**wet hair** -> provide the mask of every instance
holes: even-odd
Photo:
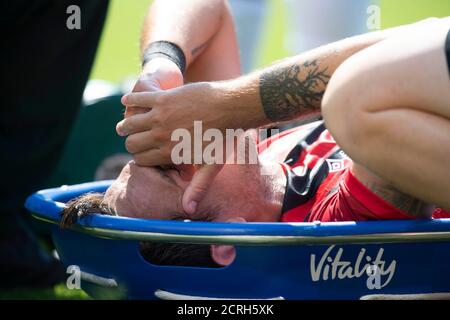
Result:
[[[221,267],[211,258],[210,245],[186,244],[152,242],[143,240],[140,244],[140,252],[144,259],[149,262],[156,265],[186,266],[195,267],[203,267],[216,268]],[[60,228],[69,228],[77,222],[81,218],[95,214],[108,215],[117,215],[117,213],[103,202],[104,194],[100,193],[87,193],[66,203],[65,207],[60,214],[61,215]]]

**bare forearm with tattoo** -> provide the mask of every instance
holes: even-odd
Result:
[[[387,38],[401,29],[397,28],[362,35],[342,40],[276,63],[268,68],[258,71],[241,79],[237,79],[235,83],[236,103],[239,99],[241,104],[253,109],[254,115],[246,114],[257,119],[265,119],[259,123],[253,122],[254,127],[285,121],[298,119],[316,113],[320,113],[322,99],[330,79],[335,71],[347,58],[364,49]],[[248,98],[253,95],[253,101]],[[263,113],[262,116],[256,113]]]
[[[263,73],[260,77],[260,92],[261,102],[264,112],[269,119],[273,121],[282,121],[294,119],[300,116],[309,114],[320,109],[321,101],[330,77],[330,73],[327,66],[321,66],[319,61],[316,59],[311,61],[306,61],[302,64],[295,64],[279,68]]]
[[[186,56],[186,60],[188,67],[198,57],[207,46],[219,29],[225,9],[225,2],[222,0],[192,0],[188,1],[182,0],[155,0],[153,3],[145,20],[141,40],[141,50],[145,49],[149,43],[160,40],[170,41],[178,45],[183,51]]]
[[[320,113],[321,102],[329,81],[336,69],[349,57],[361,50],[377,42],[384,38],[371,34],[364,37],[351,38],[319,48],[315,50],[284,61],[269,68],[261,73],[259,77],[259,88],[260,100],[264,113],[269,121],[276,122],[292,120],[315,114]]]

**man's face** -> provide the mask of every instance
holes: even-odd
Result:
[[[159,219],[182,219],[181,197],[192,175],[187,166],[182,172],[176,169],[163,169],[159,167],[139,167],[132,160],[123,168],[121,173],[105,194],[104,201],[120,215],[125,215],[129,217]]]
[[[183,219],[206,221],[237,221],[243,219],[250,221],[260,221],[266,219],[262,216],[251,216],[260,210],[265,210],[258,205],[264,202],[260,200],[261,194],[257,188],[259,177],[255,166],[233,165],[225,165],[208,189],[208,191],[195,214],[190,216],[186,214],[182,208],[181,202],[182,196],[195,170],[192,166],[186,166],[181,169],[164,169],[153,167],[140,167],[131,161],[123,169],[119,176],[105,193],[104,202],[120,216],[149,219],[172,220],[185,220]],[[249,188],[245,183],[250,183],[253,188]]]
[[[182,196],[196,170],[194,166],[186,165],[172,169],[156,167],[139,167],[132,160],[123,169],[121,173],[105,194],[104,203],[121,216],[149,219],[170,220],[182,220],[186,219],[193,220],[222,222],[233,221],[278,221],[281,208],[280,201],[267,200],[267,177],[261,176],[260,164],[247,164],[243,165],[231,164],[226,164],[208,188],[207,193],[199,205],[196,213],[192,215],[186,214],[182,207]]]

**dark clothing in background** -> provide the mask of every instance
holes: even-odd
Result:
[[[42,187],[55,166],[63,146],[67,138],[81,102],[83,91],[91,69],[106,14],[108,2],[104,0],[16,0],[3,2],[0,24],[3,45],[1,51],[2,96],[0,104],[0,156],[2,175],[0,182],[0,214],[15,212],[22,207],[26,196]],[[69,30],[66,25],[66,20],[71,15],[66,13],[67,7],[74,4],[81,8],[81,30]]]
[[[13,0],[0,3],[0,33],[2,41],[0,53],[0,66],[2,81],[0,107],[0,250],[0,287],[29,286],[49,286],[63,279],[64,273],[61,264],[40,249],[36,240],[24,222],[22,214],[24,201],[30,193],[48,186],[45,184],[55,167],[71,129],[81,103],[83,91],[89,76],[104,23],[109,0]],[[67,9],[71,4],[80,7],[81,29],[68,30],[66,22],[73,12],[67,13]]]

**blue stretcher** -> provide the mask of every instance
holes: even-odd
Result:
[[[60,219],[59,214],[67,201],[86,192],[104,192],[112,181],[102,181],[39,191],[28,198],[25,205],[36,218],[51,223],[52,235],[60,258],[65,265],[79,267],[81,278],[81,288],[94,298],[135,299],[217,298],[234,299],[359,299],[363,296],[385,294],[418,294],[450,292],[450,219],[419,221],[393,221],[326,223],[222,223],[147,220],[95,215],[81,219],[71,230],[61,230],[58,225]],[[139,251],[140,241],[210,244],[232,244],[236,246],[236,259],[231,265],[221,268],[166,266],[154,265],[144,260]]]

